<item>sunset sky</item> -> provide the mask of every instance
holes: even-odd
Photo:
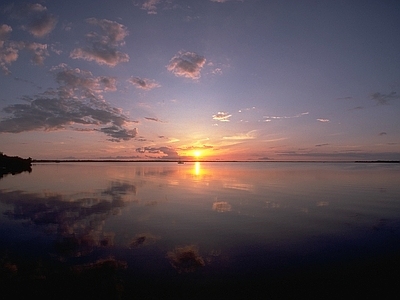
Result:
[[[39,159],[160,159],[193,158],[223,160],[400,160],[400,1],[357,1],[177,0],[134,0],[6,1],[0,5],[0,151],[6,154]]]

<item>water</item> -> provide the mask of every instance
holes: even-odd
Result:
[[[400,264],[400,166],[396,164],[310,163],[152,163],[80,163],[38,164],[33,166],[33,172],[0,178],[0,247],[1,283],[16,295],[35,294],[43,298],[72,298],[78,295],[96,298],[200,298],[246,298],[253,293],[262,298],[298,297],[302,295],[317,298],[335,295],[362,294],[379,297],[396,289]]]

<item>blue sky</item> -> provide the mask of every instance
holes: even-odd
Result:
[[[185,1],[181,0],[95,1],[77,1],[3,1],[0,10],[0,151],[10,155],[30,156],[39,159],[85,158],[162,159],[191,158],[198,154],[203,159],[231,160],[315,160],[400,159],[400,3],[396,1],[293,1],[221,0]]]

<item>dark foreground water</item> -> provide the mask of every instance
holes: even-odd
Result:
[[[92,299],[238,299],[299,298],[304,296],[315,299],[362,296],[373,299],[381,299],[400,291],[400,164],[303,163],[151,163],[62,163],[34,165],[32,173],[5,176],[0,181],[0,293],[14,297],[37,297],[53,299],[74,299],[88,297]]]

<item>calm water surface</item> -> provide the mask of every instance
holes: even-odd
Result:
[[[6,176],[0,180],[0,243],[1,283],[18,296],[24,292],[50,298],[71,298],[80,295],[93,297],[153,299],[172,298],[247,298],[252,292],[260,298],[298,297],[303,294],[313,298],[364,293],[374,298],[398,288],[400,258],[400,166],[396,164],[306,163],[188,163],[181,165],[174,163],[63,163],[33,165],[33,172]]]

